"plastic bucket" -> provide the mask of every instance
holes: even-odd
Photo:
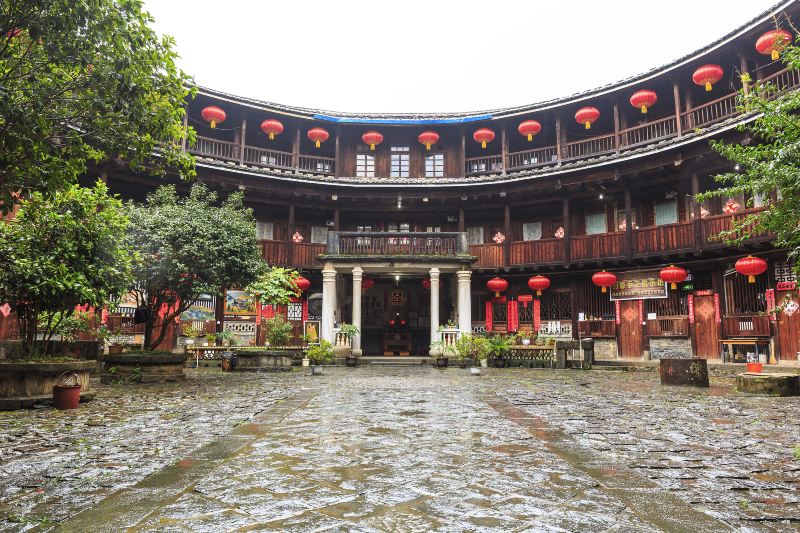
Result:
[[[761,363],[747,363],[746,366],[747,372],[752,373],[761,373],[763,368],[763,364]]]

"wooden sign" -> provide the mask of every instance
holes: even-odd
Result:
[[[617,273],[617,283],[610,288],[610,297],[611,301],[622,300],[655,299],[668,298],[667,284],[659,279],[659,270],[650,270],[648,271],[636,271]]]
[[[714,302],[715,310],[716,322],[719,323],[721,322],[721,320],[720,305],[719,294],[714,293]]]
[[[696,296],[711,296],[713,293],[713,291],[709,289],[704,289],[706,290],[698,290],[694,292],[695,297]]]
[[[771,322],[776,322],[776,314],[772,311],[775,307],[775,292],[772,288],[765,291],[765,296],[767,311]]]
[[[778,282],[776,286],[778,291],[791,291],[796,289],[796,282],[792,281],[781,281],[783,282]]]
[[[688,295],[687,300],[688,314],[688,318],[689,324],[694,324],[695,315],[694,314],[694,296],[692,295]]]

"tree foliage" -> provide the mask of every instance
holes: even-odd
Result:
[[[0,302],[9,302],[16,313],[26,356],[33,352],[37,329],[44,329],[46,342],[40,349],[47,356],[50,338],[73,313],[76,306],[85,304],[99,309],[125,292],[131,281],[131,269],[134,255],[125,240],[128,222],[122,202],[108,194],[108,188],[100,181],[92,189],[74,185],[51,196],[37,192],[22,201],[16,219],[0,225]]]
[[[88,161],[108,159],[127,162],[132,169],[159,175],[172,168],[184,177],[194,176],[192,156],[181,150],[180,139],[194,140],[194,130],[183,125],[185,99],[193,95],[187,75],[176,67],[173,39],[158,36],[149,26],[153,19],[142,11],[142,0],[7,0],[0,3],[0,202],[7,211],[16,198],[30,190],[53,191],[73,182],[86,171]]]
[[[262,304],[269,305],[285,305],[300,294],[294,281],[300,276],[295,270],[279,267],[265,267],[254,282],[247,286],[246,290],[256,296]]]
[[[226,288],[245,287],[254,282],[266,267],[259,251],[252,210],[243,206],[243,195],[237,191],[220,203],[216,194],[201,184],[194,184],[188,197],[179,196],[174,186],[162,186],[148,196],[146,203],[140,205],[132,203],[128,205],[131,222],[129,237],[131,245],[137,250],[139,258],[134,267],[135,282],[132,288],[145,319],[145,348],[154,349],[165,337],[167,328],[161,326],[174,320],[203,294],[219,294]],[[159,328],[155,336],[154,328]]]
[[[720,174],[714,177],[721,185],[719,189],[698,195],[698,202],[713,197],[732,197],[740,195],[750,198],[748,207],[752,206],[752,197],[759,196],[766,199],[775,194],[778,200],[771,203],[768,209],[735,220],[730,231],[723,233],[720,237],[731,243],[738,243],[750,237],[752,227],[757,231],[767,231],[775,234],[774,246],[781,248],[788,248],[791,258],[797,260],[800,247],[800,134],[800,91],[784,91],[779,87],[768,84],[756,84],[746,93],[742,91],[739,99],[740,111],[751,114],[756,118],[738,127],[742,131],[748,133],[752,142],[742,143],[712,141],[712,146],[717,152],[737,165],[739,170]],[[790,45],[782,53],[782,59],[789,68],[795,70],[800,69],[800,48]],[[796,268],[800,268],[800,262],[796,261]]]

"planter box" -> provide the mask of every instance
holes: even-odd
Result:
[[[34,362],[8,363],[0,363],[0,409],[7,410],[32,407],[35,403],[50,403],[52,399],[52,389],[61,374],[65,372],[75,373],[78,377],[78,382],[81,386],[81,395],[82,401],[87,401],[93,398],[94,394],[90,389],[90,375],[96,366],[96,361],[92,360],[82,361],[43,363]]]
[[[709,387],[709,380],[706,359],[698,358],[682,358],[678,359],[661,359],[659,368],[661,385],[686,385],[698,387]]]
[[[291,367],[294,354],[292,350],[273,349],[275,350],[255,350],[237,351],[236,353],[238,360],[237,366],[235,370],[248,371],[252,371],[262,369],[287,369]]]
[[[151,354],[133,353],[131,354],[111,354],[104,356],[101,377],[101,383],[106,384],[116,382],[133,382],[150,383],[180,381],[185,379],[184,364],[187,358],[187,354]]]

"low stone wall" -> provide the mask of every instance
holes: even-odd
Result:
[[[117,382],[137,382],[146,383],[179,381],[185,379],[184,364],[187,358],[187,354],[135,354],[110,354],[103,357],[102,362],[101,382],[105,384]]]
[[[616,339],[612,338],[594,338],[594,353],[595,359],[614,359],[618,358],[618,348]]]
[[[692,349],[691,340],[687,337],[650,337],[649,341],[650,347],[650,354],[652,359],[682,359],[694,357]]]
[[[96,366],[96,361],[92,360],[85,361],[59,362],[58,363],[18,362],[0,363],[0,409],[7,410],[31,407],[37,403],[46,403],[52,400],[52,389],[63,372],[75,373],[78,377],[78,382],[81,386],[81,393],[82,399],[87,400],[93,397],[90,387],[90,374]]]
[[[760,373],[756,374],[752,373],[743,373],[736,376],[737,390],[741,392],[774,396],[800,396],[800,376],[795,374],[779,373]]]
[[[291,350],[281,350],[264,350],[255,351],[251,350],[243,351],[237,351],[236,355],[238,359],[237,363],[236,370],[251,370],[275,368],[286,368],[291,367],[294,354]]]

